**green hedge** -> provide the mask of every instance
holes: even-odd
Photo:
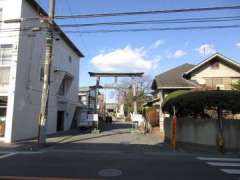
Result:
[[[179,91],[172,93],[168,96],[171,96],[165,100],[163,106],[163,111],[166,111],[172,114],[172,107],[175,106],[177,113],[180,116],[193,115],[204,115],[204,109],[214,108],[218,108],[222,110],[226,110],[230,111],[234,114],[240,112],[240,91],[233,91],[235,90],[228,91],[222,90],[220,91],[216,90],[212,90],[210,91]]]
[[[190,92],[189,90],[178,90],[176,91],[175,91],[169,94],[168,95],[165,99],[164,97],[163,105],[161,106],[163,106],[169,101],[179,96]]]

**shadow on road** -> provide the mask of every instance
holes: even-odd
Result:
[[[103,135],[99,135],[91,137],[84,138],[76,140],[70,141],[65,142],[67,143],[77,143],[83,141],[95,139],[99,139],[105,137],[111,137],[123,134],[127,134],[130,132],[117,132],[115,133],[105,134]],[[62,141],[59,142],[64,142],[64,141],[69,139],[70,138],[65,138],[67,139],[63,139]]]
[[[121,123],[121,121],[115,121],[112,123],[108,123],[102,122],[100,123],[100,127],[102,130],[103,131],[108,131],[120,129],[123,130],[130,129],[132,128],[132,124],[130,123]]]
[[[155,152],[167,152],[170,150],[167,144],[162,143],[154,144],[156,145],[137,144],[128,144],[127,142],[117,143],[116,144],[112,143],[113,144],[107,143],[82,143],[66,142],[68,143],[57,144],[50,149],[61,150],[83,150],[91,152],[94,151],[100,151],[98,152],[107,151],[115,151],[119,152],[119,151],[123,152],[134,153]]]

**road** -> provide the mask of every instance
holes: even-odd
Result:
[[[116,179],[133,180],[157,180],[162,179],[171,180],[175,179],[192,180],[212,179],[223,180],[237,180],[240,176],[239,172],[240,168],[240,158],[226,157],[215,155],[198,154],[175,151],[170,150],[158,137],[151,135],[144,135],[136,131],[132,132],[130,124],[122,123],[116,123],[104,132],[99,134],[81,134],[68,137],[63,142],[47,148],[32,152],[18,152],[12,153],[8,152],[0,153],[0,179],[37,180],[60,180],[64,179],[83,180],[81,179],[90,180]]]

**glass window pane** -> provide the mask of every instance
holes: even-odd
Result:
[[[10,44],[3,44],[1,45],[0,46],[0,65],[10,65],[12,57],[12,45]]]
[[[0,67],[0,84],[9,84],[10,69],[11,68],[5,67]]]

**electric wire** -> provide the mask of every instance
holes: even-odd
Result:
[[[174,9],[159,10],[141,11],[120,12],[114,13],[108,13],[90,14],[85,14],[73,15],[55,16],[55,19],[63,20],[64,19],[68,19],[87,18],[92,18],[107,17],[124,16],[141,15],[156,14],[160,14],[179,13],[197,12],[210,11],[229,10],[238,10],[240,9],[240,5],[237,5],[233,6],[222,6],[208,7],[192,8]],[[31,17],[23,18],[22,21],[30,21],[42,19],[47,19],[47,17],[45,16],[41,16],[39,17]],[[0,22],[4,22],[2,21],[0,21]]]
[[[181,19],[177,19],[159,20],[153,20],[143,21],[117,22],[110,22],[96,23],[78,24],[73,24],[59,25],[60,27],[65,28],[83,27],[94,26],[106,26],[123,25],[127,25],[131,24],[133,25],[152,24],[161,24],[184,23],[202,23],[223,22],[229,22],[238,21],[240,20],[240,16],[230,16],[228,17],[221,17],[203,18],[195,18]],[[7,32],[22,31],[26,31],[31,30],[35,27],[26,27],[24,28],[10,28],[0,29],[0,32]],[[41,27],[41,29],[46,29],[46,27]]]
[[[85,34],[102,33],[108,33],[125,32],[135,32],[152,31],[170,31],[187,30],[196,30],[219,29],[240,28],[240,25],[224,25],[222,26],[200,26],[182,27],[164,28],[148,28],[130,29],[117,29],[111,30],[107,29],[95,30],[89,30],[83,31],[85,30],[79,31],[65,31],[65,33],[80,33]]]
[[[237,6],[224,6],[210,7],[194,8],[176,9],[159,10],[151,11],[142,11],[128,12],[110,13],[91,14],[80,15],[64,16],[55,16],[55,19],[66,19],[83,18],[90,18],[103,17],[122,16],[138,15],[157,14],[166,14],[173,13],[192,12],[199,12],[208,11],[227,10],[233,10],[240,9],[240,5],[235,5]]]
[[[62,24],[58,25],[63,28],[83,27],[94,26],[102,26],[127,25],[134,25],[153,24],[162,24],[181,23],[198,23],[219,22],[227,22],[238,21],[240,20],[240,16],[232,16],[228,17],[222,17],[204,18],[196,18],[180,19],[176,19],[160,20],[156,20],[138,21],[132,21],[108,22],[94,23],[76,24]]]

